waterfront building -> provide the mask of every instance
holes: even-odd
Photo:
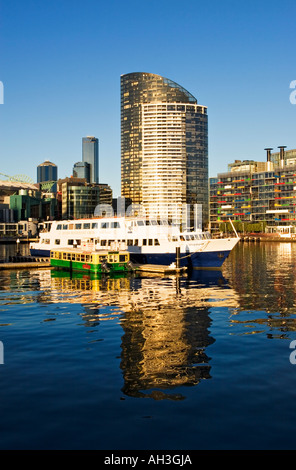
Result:
[[[99,200],[100,204],[104,204],[112,206],[113,200],[113,192],[110,186],[107,184],[100,183],[98,186],[99,186]]]
[[[96,208],[98,204],[107,204],[112,206],[112,198],[113,196],[111,187],[106,184],[88,184],[85,178],[80,178],[72,177],[70,178],[66,178],[58,181],[59,203],[59,218],[66,219],[89,218],[93,217]]]
[[[53,192],[56,192],[56,184],[58,177],[58,169],[56,165],[48,160],[46,160],[46,161],[39,165],[38,164],[37,171],[37,181],[41,186],[41,188],[49,190]]]
[[[53,220],[57,214],[57,202],[56,198],[52,194],[52,193],[45,196],[36,188],[35,190],[30,190],[22,189],[18,191],[18,194],[10,195],[10,210],[13,211],[14,215],[15,222],[22,220],[34,219],[39,220]]]
[[[237,160],[228,166],[228,172],[219,174],[214,178],[210,178],[210,225],[213,232],[224,230],[229,220],[235,221],[240,231],[273,231],[280,227],[296,226],[296,150],[284,151],[285,147],[281,147],[279,152],[272,154],[271,148],[267,148],[267,158],[266,162],[242,161]]]
[[[208,216],[208,126],[207,107],[198,104],[196,98],[181,86],[169,79],[150,73],[131,73],[121,76],[121,195],[135,204],[143,205],[148,215],[162,217],[168,215],[168,208],[172,207],[174,212],[176,206],[179,214],[183,204],[202,204],[205,223]]]
[[[93,136],[82,137],[82,162],[89,164],[90,177],[88,182],[98,184],[99,182],[99,143],[98,139]]]

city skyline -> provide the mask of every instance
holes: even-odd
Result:
[[[188,1],[182,4],[182,15],[176,2],[150,2],[150,9],[133,1],[123,3],[114,1],[105,5],[91,0],[71,2],[66,1],[40,5],[37,12],[33,1],[23,2],[16,0],[10,4],[0,1],[1,27],[1,58],[0,79],[5,89],[5,101],[0,106],[0,140],[1,172],[10,175],[21,173],[35,179],[35,170],[40,161],[50,160],[57,164],[62,178],[70,175],[74,163],[81,159],[81,136],[94,134],[100,141],[100,180],[113,187],[115,196],[120,196],[120,76],[127,73],[145,71],[170,78],[192,92],[209,110],[209,176],[223,172],[228,162],[237,159],[265,159],[264,147],[276,147],[279,143],[295,149],[294,134],[296,107],[290,99],[290,85],[296,77],[293,62],[294,27],[293,20],[296,7],[293,1],[249,2],[244,6],[232,1],[212,2],[210,6],[197,1]]]

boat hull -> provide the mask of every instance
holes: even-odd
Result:
[[[196,269],[219,269],[230,254],[230,250],[225,251],[213,252],[204,252],[194,253],[189,256],[186,254],[181,254],[180,267],[184,267]],[[131,261],[135,263],[142,264],[148,264],[165,265],[167,266],[176,261],[176,257],[175,253],[150,253],[148,254],[131,254]]]
[[[193,253],[189,256],[185,253],[181,253],[180,266],[196,269],[220,269],[232,250],[230,250],[209,251]],[[157,253],[135,254],[131,253],[130,256],[131,261],[138,264],[146,264],[169,265],[174,262],[176,262],[176,253]],[[39,250],[31,249],[31,255],[37,257],[50,257],[50,251],[46,250]]]
[[[90,274],[101,274],[107,272],[101,264],[95,264],[83,262],[75,262],[67,260],[61,260],[51,259],[51,266],[57,269],[71,271],[75,271],[82,272]],[[114,273],[117,272],[127,272],[127,265],[122,263],[114,263],[113,265],[109,264],[108,267],[108,272]]]

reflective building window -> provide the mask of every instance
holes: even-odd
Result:
[[[121,76],[121,195],[136,204],[142,204],[148,213],[154,216],[166,216],[165,208],[169,204],[177,204],[179,208],[183,204],[203,204],[203,220],[205,225],[208,218],[208,123],[207,108],[198,104],[196,98],[178,84],[168,79],[155,74],[143,73],[131,73]]]

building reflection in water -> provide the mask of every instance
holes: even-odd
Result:
[[[100,314],[100,306],[112,305],[121,310],[120,321],[123,332],[121,343],[121,366],[124,382],[122,390],[126,395],[139,397],[148,396],[158,400],[166,398],[178,400],[183,398],[181,394],[172,392],[176,387],[197,385],[202,379],[210,379],[210,359],[206,350],[215,340],[210,334],[211,320],[209,313],[211,305],[229,305],[236,306],[235,295],[227,286],[220,288],[219,281],[225,284],[219,272],[210,287],[198,278],[191,280],[172,276],[164,279],[152,277],[139,278],[134,276],[117,278],[90,279],[80,276],[70,278],[68,274],[52,272],[52,282],[51,297],[57,294],[61,302],[61,293],[65,293],[64,300],[71,300],[71,292],[75,293],[75,299],[80,301],[84,305],[85,313],[83,317],[88,325],[105,318]]]
[[[283,243],[264,242],[260,243],[239,243],[223,267],[223,273],[229,281],[229,285],[235,290],[240,308],[232,310],[232,323],[243,324],[247,327],[245,334],[264,333],[270,338],[287,338],[287,333],[296,330],[296,305],[295,301],[296,295],[296,243],[283,242]]]

